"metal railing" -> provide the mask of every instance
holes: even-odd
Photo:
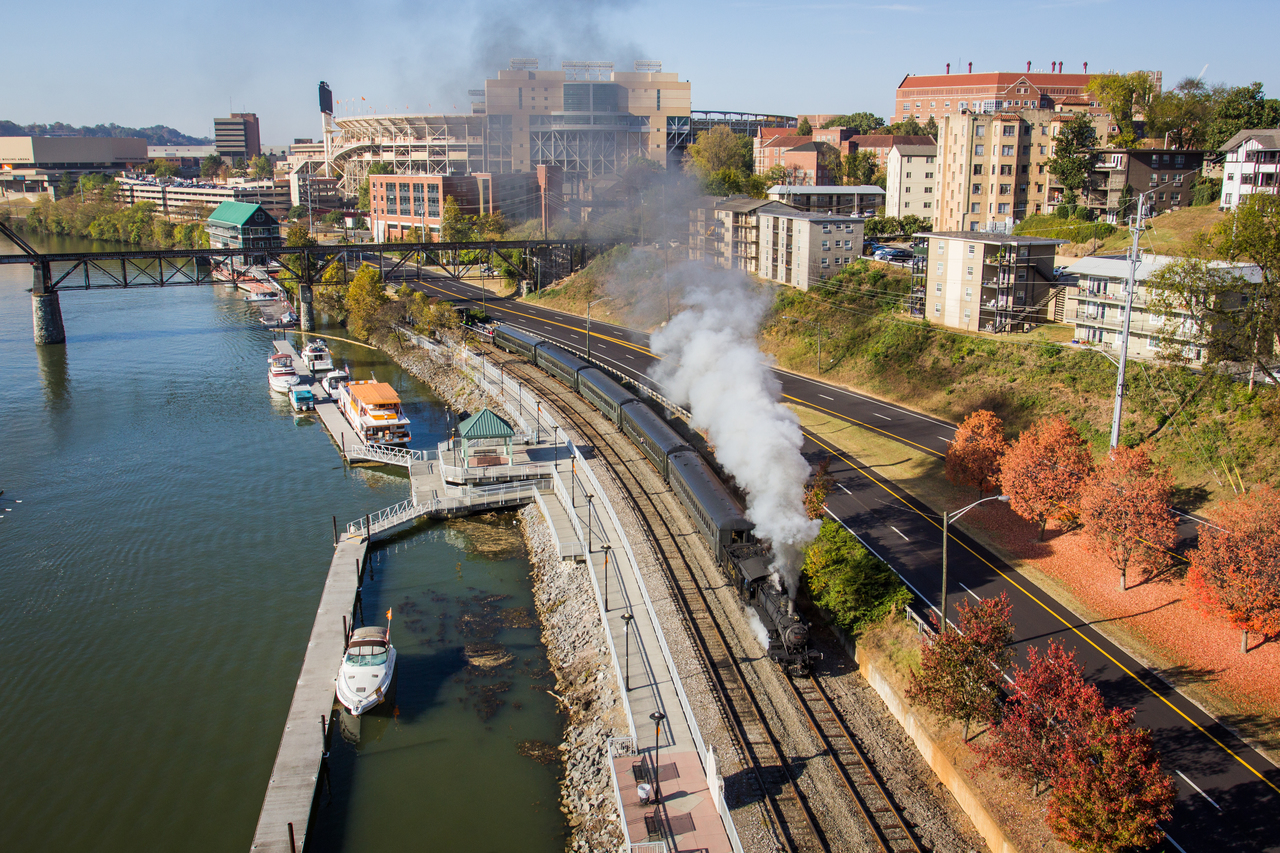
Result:
[[[437,500],[427,504],[416,504],[412,498],[371,514],[346,525],[347,533],[352,536],[362,536],[369,537],[432,512],[440,506],[441,502]]]
[[[414,461],[432,461],[437,455],[435,451],[412,450],[408,449],[379,444],[363,444],[346,449],[347,459],[360,459],[370,461],[375,461],[407,467]]]

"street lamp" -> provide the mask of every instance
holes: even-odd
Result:
[[[949,524],[977,505],[988,501],[995,500],[1002,502],[1008,502],[1011,498],[1006,495],[999,495],[978,500],[955,512],[943,511],[942,585],[940,633],[945,633],[947,628],[947,600],[948,590],[947,567],[947,559],[949,532]]]
[[[588,505],[587,531],[588,535],[588,557],[592,550],[592,507],[593,495],[589,493],[585,495]]]
[[[590,341],[591,335],[590,331],[591,317],[591,308],[593,305],[612,298],[605,296],[587,303],[586,328],[586,360],[590,363]]]
[[[661,801],[658,758],[659,754],[659,738],[661,730],[661,723],[665,719],[665,715],[660,711],[655,711],[649,715],[650,719],[655,722],[655,742],[653,766],[654,803],[657,804]]]
[[[604,607],[606,614],[609,609],[608,579],[609,575],[609,561],[611,553],[611,546],[606,544],[603,548],[605,553],[604,570]]]
[[[629,693],[629,645],[630,627],[634,619],[634,615],[629,612],[621,615],[624,624],[625,644],[625,689]]]
[[[786,315],[782,315],[784,319],[788,319],[794,321],[804,322],[814,326],[818,329],[818,346],[817,350],[818,364],[818,373],[821,374],[823,368],[822,363],[821,354],[822,326],[815,321],[810,320],[803,318],[797,318]]]

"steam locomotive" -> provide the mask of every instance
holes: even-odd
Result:
[[[620,428],[667,482],[690,515],[722,569],[735,584],[742,602],[757,614],[767,633],[767,656],[792,672],[805,673],[815,653],[809,650],[809,624],[795,613],[794,602],[784,589],[779,591],[768,568],[768,549],[753,536],[754,524],[746,518],[741,507],[700,454],[647,404],[597,368],[564,349],[513,327],[498,325],[492,343],[505,351],[520,355],[577,392]]]

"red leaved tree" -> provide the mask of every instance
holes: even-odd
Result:
[[[1093,462],[1088,450],[1079,434],[1064,417],[1058,415],[1037,422],[1021,434],[1003,457],[1000,467],[1000,482],[1005,495],[1010,496],[1010,507],[1023,518],[1040,523],[1040,538],[1042,541],[1048,519],[1055,516],[1073,516],[1077,513],[1079,489],[1092,472]]]
[[[920,670],[912,674],[912,682],[908,689],[908,697],[941,715],[964,723],[964,740],[968,738],[970,724],[975,721],[993,722],[999,716],[1003,673],[1012,660],[1012,643],[1011,605],[1003,592],[999,598],[987,598],[972,607],[963,601],[958,608],[958,630],[937,634],[922,648]]]
[[[820,464],[812,476],[810,482],[806,485],[804,495],[804,503],[808,519],[818,519],[824,517],[826,509],[826,501],[833,483],[833,479],[828,472],[833,457],[827,456]]]
[[[1074,652],[1069,653],[1059,644],[1051,641],[1042,656],[1034,646],[1027,648],[1028,664],[1026,668],[1014,667],[1013,694],[1005,705],[1001,721],[992,729],[990,742],[978,750],[983,756],[983,764],[993,763],[1000,767],[1004,777],[1013,776],[1032,786],[1033,794],[1037,793],[1040,786],[1051,782],[1060,770],[1063,758],[1073,743],[1082,738],[1088,721],[1104,711],[1105,705],[1098,690],[1084,681],[1082,669],[1076,662]]]
[[[1149,731],[1132,727],[1133,710],[1110,709],[1090,720],[1085,739],[1070,752],[1054,780],[1054,791],[1047,813],[1047,822],[1058,838],[1073,848],[1090,853],[1149,850],[1165,838],[1159,823],[1170,818],[1177,791],[1172,779],[1162,771],[1159,755],[1152,742]]]
[[[948,479],[956,485],[971,486],[978,489],[981,495],[997,488],[1000,462],[1009,446],[1004,437],[1004,425],[1000,418],[988,410],[977,410],[965,418],[958,427],[953,440],[948,446],[945,461],[945,472]]]
[[[992,742],[980,750],[984,763],[997,763],[1005,776],[1012,775],[1033,786],[1033,794],[1046,782],[1054,788],[1048,811],[1048,823],[1061,840],[1075,848],[1096,853],[1144,849],[1163,838],[1158,823],[1169,818],[1176,791],[1171,779],[1161,771],[1159,758],[1147,731],[1132,728],[1132,712],[1108,708],[1096,687],[1086,683],[1074,655],[1051,641],[1045,655],[1040,655],[1034,647],[1028,649],[1028,668],[1014,668],[1015,694],[1006,705],[1002,720],[992,731]]]
[[[1113,449],[1081,489],[1079,501],[1081,521],[1086,535],[1095,549],[1107,557],[1120,572],[1121,590],[1127,589],[1127,573],[1130,566],[1143,569],[1148,577],[1167,566],[1171,556],[1168,550],[1177,542],[1177,525],[1170,508],[1173,483],[1167,469],[1154,465],[1144,449],[1119,446]]]
[[[1231,624],[1242,631],[1242,653],[1248,651],[1248,633],[1252,631],[1270,635],[1280,632],[1280,491],[1264,485],[1227,503],[1215,518],[1215,525],[1201,525],[1198,548],[1191,552],[1187,581],[1195,602],[1204,609],[1226,617]]]

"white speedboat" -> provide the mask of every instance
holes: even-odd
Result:
[[[330,352],[324,339],[315,339],[307,344],[302,351],[301,355],[304,363],[314,375],[319,376],[333,370],[333,364]]]
[[[350,374],[345,370],[340,369],[331,371],[324,375],[321,385],[324,391],[330,398],[337,399],[339,389],[351,380]]]
[[[357,629],[353,632],[342,661],[336,681],[336,696],[352,715],[358,716],[382,703],[386,697],[392,681],[396,659],[396,651],[389,641],[389,628],[370,626]]]
[[[282,393],[288,393],[291,387],[299,383],[300,379],[297,375],[292,361],[292,357],[283,353],[277,353],[269,358],[269,385],[272,390]]]
[[[271,291],[259,291],[253,292],[244,297],[245,301],[251,303],[267,302],[277,300],[280,296],[279,292]]]

